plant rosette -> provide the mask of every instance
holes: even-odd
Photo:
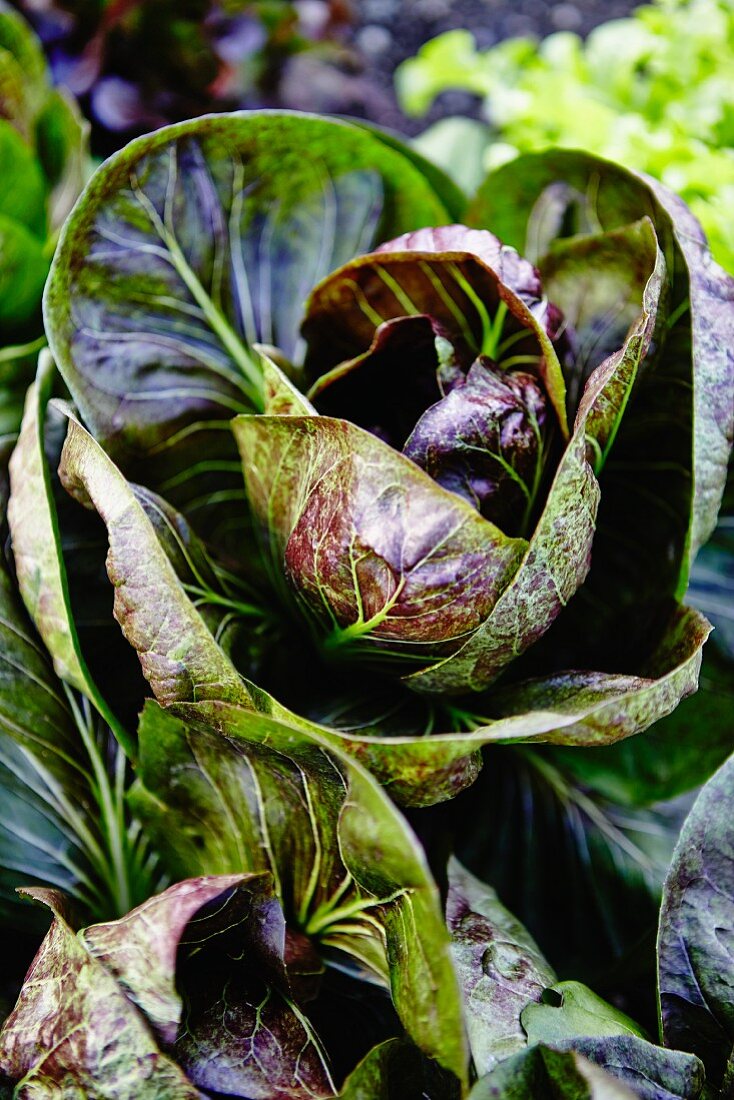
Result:
[[[425,804],[449,797],[475,778],[481,746],[493,743],[608,744],[644,730],[694,690],[708,623],[681,603],[694,553],[714,527],[732,433],[732,280],[712,261],[697,225],[681,202],[656,183],[583,153],[551,152],[522,158],[490,175],[467,210],[448,181],[393,139],[349,124],[296,114],[267,112],[213,116],[163,129],[131,143],[98,170],[64,227],[44,298],[50,348],[75,405],[59,469],[63,485],[106,523],[116,616],[156,699],[165,706],[223,697],[325,737],[358,757],[404,803]],[[11,523],[16,554],[32,563],[39,550],[20,507]],[[30,593],[25,566],[18,578],[31,613],[54,654],[43,619],[44,580]]]

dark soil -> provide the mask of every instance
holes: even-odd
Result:
[[[407,120],[396,103],[393,87],[393,73],[401,61],[415,54],[424,42],[450,29],[465,28],[472,32],[480,48],[487,48],[508,37],[531,35],[540,38],[561,29],[585,35],[599,23],[628,15],[638,4],[629,0],[582,0],[554,2],[547,0],[401,0],[351,0],[352,22],[343,35],[344,53],[329,63],[309,53],[291,61],[281,86],[281,99],[300,109],[356,115],[382,125],[410,133],[419,132],[430,121],[453,114],[477,114],[479,98],[459,91],[446,91],[439,98],[427,119]],[[320,0],[306,0],[297,7],[316,14]]]

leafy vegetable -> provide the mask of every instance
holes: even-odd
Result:
[[[719,263],[734,271],[734,241],[727,212],[734,188],[733,135],[727,76],[734,57],[734,16],[727,0],[655,0],[636,9],[629,18],[611,20],[594,29],[585,40],[570,32],[555,33],[538,43],[529,38],[513,38],[481,52],[469,31],[454,30],[428,42],[397,70],[397,89],[404,109],[414,115],[424,115],[436,95],[450,88],[464,89],[482,97],[487,123],[483,139],[473,131],[467,144],[465,119],[443,120],[434,137],[430,129],[419,139],[419,147],[450,172],[478,173],[524,152],[536,152],[551,145],[586,150],[648,173],[681,194],[702,223]],[[461,140],[461,156],[450,156],[454,140]],[[452,138],[454,125],[462,137]]]
[[[47,337],[9,471],[12,554],[5,576],[7,653],[0,693],[0,777],[12,811],[0,821],[0,879],[9,923],[22,920],[11,890],[26,883],[56,919],[0,1037],[2,1088],[37,1094],[284,1097],[428,1095],[433,1100],[489,1095],[624,1095],[624,1085],[654,1099],[699,1097],[704,1079],[697,1053],[655,1047],[625,1011],[650,962],[649,933],[685,801],[662,801],[686,788],[680,773],[649,762],[650,747],[612,755],[695,690],[709,621],[681,603],[695,551],[713,526],[725,477],[734,380],[728,342],[731,281],[709,260],[686,211],[654,184],[583,154],[544,153],[491,175],[468,210],[438,172],[392,138],[346,123],[276,112],[201,118],[142,137],[101,167],[65,224],[46,290]],[[688,786],[725,747],[719,734],[708,739]]]

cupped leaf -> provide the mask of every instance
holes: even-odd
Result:
[[[628,649],[644,603],[683,593],[693,555],[712,531],[719,506],[733,430],[734,363],[732,330],[734,282],[713,262],[698,224],[683,203],[658,183],[583,152],[551,151],[521,157],[490,175],[481,188],[468,217],[473,225],[488,226],[541,265],[556,239],[577,231],[584,235],[615,231],[647,215],[653,222],[672,280],[667,334],[660,348],[657,367],[643,380],[615,444],[616,471],[607,471],[596,551],[599,563],[587,582],[613,609],[630,608],[629,616],[618,626],[616,645]],[[620,540],[620,532],[634,524],[635,555]],[[620,579],[614,574],[623,554],[627,564]]]
[[[175,874],[183,864],[200,873],[271,872],[288,920],[323,948],[339,949],[367,966],[383,983],[389,980],[395,1007],[408,1034],[423,1051],[463,1081],[467,1067],[460,998],[449,950],[449,940],[422,849],[384,792],[367,773],[316,734],[308,735],[241,707],[213,702],[177,705],[171,714],[150,706],[141,729],[140,783],[134,794],[134,805]]]
[[[144,673],[160,702],[210,697],[248,702],[248,691],[235,669],[217,643],[184,588],[144,508],[117,467],[89,433],[70,412],[68,433],[62,454],[60,476],[67,490],[88,507],[94,507],[106,524],[110,545],[107,567],[115,592],[114,613],[127,639],[138,652]]]
[[[271,1095],[278,1100],[297,1100],[334,1094],[333,1084],[317,1039],[293,999],[286,964],[286,925],[268,875],[208,876],[182,882],[152,898],[117,922],[86,928],[78,935],[89,954],[100,962],[151,1027],[162,1047],[168,1050],[196,1086],[235,1096]]]
[[[311,287],[330,270],[371,245],[375,239],[417,224],[432,224],[446,216],[440,199],[408,158],[366,132],[347,123],[278,111],[212,116],[168,127],[133,142],[99,169],[63,230],[47,290],[45,312],[50,344],[73,397],[97,439],[133,472],[143,462],[149,487],[175,490],[174,501],[198,502],[213,467],[233,474],[231,445],[224,422],[236,412],[261,407],[260,369],[251,348],[255,341],[277,344],[290,359],[297,350],[301,305]],[[236,493],[234,476],[226,492]]]
[[[452,937],[452,952],[464,1000],[471,1053],[477,1074],[481,1077],[501,1061],[526,1047],[528,1039],[521,1023],[521,1014],[529,1003],[540,1000],[543,990],[555,982],[555,975],[530,935],[500,902],[494,890],[473,876],[453,858],[448,868],[449,884],[446,913],[447,924]]]
[[[530,1096],[535,1100],[633,1100],[636,1094],[578,1054],[556,1051],[541,1044],[504,1060],[487,1075],[479,1080],[471,1091],[469,1100],[526,1100]]]
[[[596,518],[599,505],[599,486],[589,464],[589,456],[596,470],[603,466],[610,443],[614,440],[640,365],[646,356],[655,331],[664,275],[662,257],[653,239],[648,257],[649,269],[639,314],[620,348],[598,366],[586,383],[574,422],[573,435],[561,459],[523,563],[481,628],[455,653],[438,665],[410,676],[409,685],[417,691],[437,691],[482,690],[509,663],[544,634],[586,578],[591,562],[591,540],[596,554]]]
[[[59,1096],[61,1088],[80,1095],[112,1094],[123,1100],[196,1100],[201,1096],[171,1058],[160,1052],[144,1019],[104,967],[85,948],[74,932],[63,897],[54,891],[37,889],[27,893],[53,910],[53,925],[31,968],[19,1000],[0,1033],[0,1072],[16,1084],[17,1091],[44,1100]]]
[[[730,758],[703,788],[684,824],[665,885],[658,936],[659,999],[664,1043],[697,1054],[706,1066],[707,1079],[713,1088],[722,1088],[722,1096],[731,1088],[734,1041],[734,968],[730,949],[734,932],[734,838],[731,809],[734,796],[734,759]]]
[[[405,444],[404,453],[441,485],[465,499],[484,516],[509,534],[527,535],[540,495],[548,450],[547,413],[543,391],[537,380],[529,373],[505,371],[480,357],[471,367],[463,384],[458,385],[422,414]]]
[[[556,240],[543,258],[542,276],[544,289],[550,300],[562,310],[565,321],[573,328],[574,346],[568,371],[570,408],[577,407],[586,378],[602,362],[622,346],[631,326],[636,324],[647,283],[657,262],[664,276],[665,263],[659,248],[652,221],[646,216],[631,225],[607,232]]]
[[[366,655],[389,664],[402,660],[423,662],[452,647],[481,624],[510,579],[526,543],[506,536],[458,497],[442,489],[411,462],[377,438],[347,422],[325,417],[292,417],[252,416],[236,418],[233,428],[241,451],[249,500],[259,524],[276,583],[287,580],[299,606],[329,652]]]
[[[308,346],[305,366],[307,374],[314,379],[342,363],[363,355],[371,346],[378,326],[401,317],[426,315],[439,323],[469,362],[481,353],[497,359],[503,366],[517,361],[532,362],[545,387],[563,433],[567,434],[564,377],[546,326],[556,333],[545,300],[540,299],[539,281],[531,265],[503,246],[491,233],[473,231],[457,225],[409,233],[345,265],[316,286],[308,300],[302,331]]]

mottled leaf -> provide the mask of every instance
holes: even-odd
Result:
[[[385,984],[389,980],[395,1005],[406,1031],[424,1052],[463,1080],[466,1070],[460,999],[450,958],[448,937],[422,851],[386,795],[370,776],[315,733],[310,736],[254,712],[220,703],[175,706],[175,718],[167,712],[149,709],[141,730],[140,781],[133,804],[176,874],[180,860],[202,873],[271,871],[288,920],[324,947],[338,948],[365,964]]]
[[[649,254],[650,267],[640,313],[621,346],[596,368],[585,385],[573,427],[573,434],[557,470],[523,563],[483,626],[457,652],[438,665],[413,675],[408,683],[416,690],[455,691],[469,687],[478,690],[487,685],[505,665],[538,640],[547,630],[585,579],[592,560],[591,543],[596,554],[596,517],[599,504],[599,486],[589,465],[589,456],[597,469],[602,466],[624,410],[639,366],[646,355],[654,334],[663,274],[659,254],[653,240]]]
[[[665,884],[658,939],[659,994],[663,1037],[666,1045],[697,1053],[706,1067],[707,1079],[713,1088],[723,1088],[722,1096],[731,1086],[732,1050],[734,1046],[734,967],[732,963],[732,937],[734,933],[734,836],[732,832],[732,804],[734,797],[734,760],[730,758],[703,788],[684,824]]]
[[[151,1026],[162,1046],[170,1051],[195,1085],[236,1096],[270,1095],[276,1100],[294,1100],[333,1095],[334,1088],[318,1042],[292,998],[285,962],[286,926],[268,875],[209,876],[178,883],[114,923],[86,928],[79,937],[89,953],[99,961]]]
[[[258,520],[276,583],[288,582],[301,609],[328,651],[365,656],[389,664],[401,659],[422,662],[455,646],[482,623],[511,577],[526,543],[508,538],[459,498],[441,488],[414,464],[375,437],[345,421],[322,417],[237,417],[233,427],[241,451],[249,500]]]
[[[236,412],[261,407],[260,368],[250,348],[255,341],[275,343],[291,358],[296,351],[301,307],[311,287],[331,269],[370,246],[377,236],[445,218],[443,204],[410,160],[366,132],[347,123],[282,112],[212,116],[164,128],[131,143],[97,172],[62,233],[46,296],[46,323],[53,352],[75,401],[93,433],[130,474],[203,516],[212,469],[232,475],[218,486],[234,502],[238,490],[226,421]]]
[[[491,1073],[480,1079],[471,1091],[469,1100],[538,1100],[633,1100],[635,1093],[579,1055],[572,1052],[561,1052],[539,1045],[504,1060]]]
[[[630,225],[608,232],[555,240],[543,259],[542,276],[544,289],[549,299],[563,311],[564,320],[573,328],[574,346],[569,373],[569,399],[571,408],[576,408],[586,379],[594,368],[623,346],[630,327],[637,324],[642,300],[652,273],[658,263],[662,277],[665,272],[665,262],[659,250],[652,221],[647,217]]]
[[[491,882],[504,903],[527,928],[556,970],[589,984],[605,998],[632,997],[647,1020],[654,1020],[654,940],[662,885],[688,803],[678,801],[639,808],[605,799],[588,787],[543,745],[512,749],[498,747],[484,751],[485,765],[475,784],[448,803],[416,816],[421,839],[431,848],[451,851],[484,882]],[[577,750],[581,757],[594,756],[586,750]]]
[[[86,506],[95,508],[105,522],[111,544],[106,567],[115,591],[114,613],[128,641],[138,651],[143,671],[158,699],[165,703],[180,699],[229,698],[247,703],[249,697],[245,685],[219,646],[185,591],[143,507],[122,474],[90,434],[69,413],[69,427],[59,472],[66,489]]]
[[[555,335],[555,316],[550,317],[546,301],[540,298],[540,283],[531,265],[503,246],[491,233],[468,230],[459,225],[417,231],[381,245],[377,251],[351,261],[317,285],[309,298],[302,332],[308,344],[306,371],[314,379],[342,363],[367,352],[380,325],[400,317],[427,315],[442,326],[448,337],[470,361],[483,353],[507,366],[519,356],[533,362],[556,411],[563,434],[567,432],[564,380],[548,331]]]
[[[0,1072],[18,1083],[18,1094],[52,1100],[60,1095],[81,1096],[112,1094],[119,1100],[196,1100],[201,1096],[173,1061],[159,1051],[144,1019],[120,989],[112,976],[87,952],[71,927],[63,898],[53,891],[37,889],[28,893],[53,909],[54,924],[31,967],[19,1001],[0,1033]]]
[[[540,262],[554,239],[565,234],[564,219],[570,211],[584,233],[616,230],[647,215],[653,222],[672,280],[667,334],[659,350],[656,368],[643,380],[622,425],[602,483],[602,503],[595,546],[595,564],[586,587],[607,606],[606,647],[619,654],[629,651],[635,641],[649,634],[656,607],[669,595],[683,596],[693,554],[712,530],[721,496],[733,427],[734,353],[731,332],[733,281],[711,259],[697,223],[679,200],[659,184],[585,153],[553,151],[521,157],[488,177],[475,202],[468,219],[477,226],[489,225],[504,239]],[[535,214],[552,187],[567,189],[560,208],[539,233]],[[585,610],[599,632],[601,604]],[[582,635],[575,623],[571,634]]]
[[[89,674],[81,649],[70,605],[67,578],[61,547],[61,540],[44,449],[44,431],[46,408],[52,391],[55,369],[50,355],[45,348],[41,353],[36,381],[28,391],[24,419],[18,442],[10,463],[11,496],[7,508],[18,587],[26,607],[52,658],[57,676],[91,699],[106,717],[111,716]]]
[[[638,1036],[624,1036],[577,1038],[569,1042],[556,1044],[556,1049],[574,1051],[614,1078],[640,1100],[697,1100],[703,1093],[705,1078],[704,1067],[697,1057],[678,1051],[673,1051],[657,1046]]]
[[[464,1000],[470,1046],[476,1072],[480,1077],[491,1070],[496,1063],[526,1047],[528,1039],[521,1023],[521,1013],[530,1002],[539,1001],[543,990],[557,979],[530,935],[500,902],[494,890],[466,871],[457,860],[452,859],[449,868],[449,885],[446,914],[447,924],[452,936],[452,952]]]

